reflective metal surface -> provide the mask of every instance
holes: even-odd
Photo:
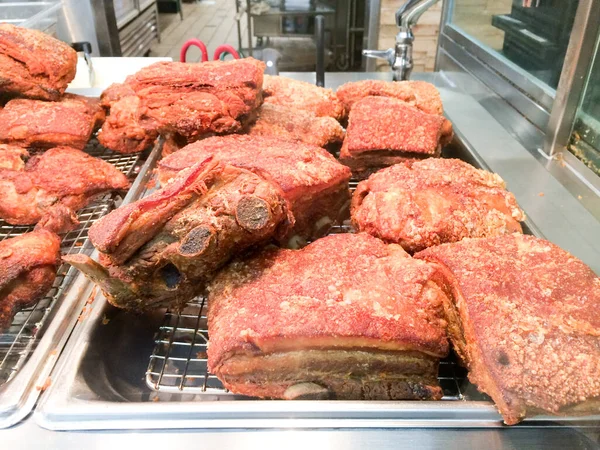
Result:
[[[453,32],[447,25],[444,29],[446,32],[440,35],[438,52],[443,51],[453,60],[462,66],[461,71],[468,71],[488,88],[488,92],[491,88],[498,96],[508,103],[523,116],[541,130],[546,130],[549,118],[549,110],[539,104],[539,99],[534,98],[516,87],[511,78],[502,77],[496,69],[484,63],[476,56],[477,52],[470,47],[465,47],[465,44],[460,42],[461,36]],[[442,70],[446,69],[443,61],[438,56],[436,70]],[[458,41],[454,41],[453,37],[457,37]]]
[[[53,287],[43,298],[16,314],[11,326],[4,333],[0,333],[0,428],[7,427],[16,423],[30,413],[38,397],[50,381],[49,375],[88,297],[91,287],[77,279],[77,272],[66,265],[61,265],[58,269]],[[117,193],[104,195],[77,213],[80,224],[76,229],[61,236],[61,254],[90,253],[93,248],[87,237],[87,233],[93,222],[112,210],[119,199]],[[102,147],[94,139],[86,149],[87,153],[111,163],[131,178],[135,177],[135,169],[140,155],[128,155],[116,154]],[[34,227],[18,226],[11,226],[0,220],[0,240],[30,231]]]
[[[578,9],[558,88],[556,97],[548,125],[543,149],[548,155],[552,155],[565,148],[569,141],[577,108],[586,79],[586,75],[590,69],[596,49],[596,40],[600,26],[600,2],[593,0],[580,0]]]
[[[154,334],[163,321],[164,310],[142,315],[132,315],[108,306],[102,296],[98,295],[87,318],[76,326],[66,350],[53,376],[54,382],[44,395],[34,415],[36,422],[46,428],[60,430],[94,429],[207,428],[427,428],[504,428],[494,406],[488,401],[396,402],[299,401],[295,402],[245,400],[217,400],[216,396],[153,392],[145,384],[147,363],[154,346]],[[418,76],[439,85],[447,116],[454,122],[458,138],[455,147],[458,156],[501,174],[527,214],[529,228],[575,254],[600,272],[600,223],[569,191],[563,183],[577,183],[566,176],[568,168],[545,166],[543,157],[538,158],[521,145],[484,107],[494,95],[482,89],[471,93],[468,81],[463,83],[450,72]],[[542,435],[556,427],[598,427],[597,418],[561,419],[537,416],[519,427],[536,427],[529,436]],[[369,78],[391,79],[391,74],[332,74],[325,79],[326,87],[335,87],[347,81]],[[287,74],[314,83],[316,74]],[[462,439],[470,439],[471,432],[463,431]],[[515,112],[509,105],[504,104],[505,111]],[[573,439],[580,431],[570,430]],[[496,446],[507,445],[506,441],[498,441]]]
[[[573,428],[557,427],[540,430],[521,426],[490,429],[377,429],[270,429],[262,430],[243,428],[223,430],[184,429],[176,430],[134,430],[126,432],[104,431],[85,431],[55,432],[39,428],[32,421],[28,421],[11,429],[2,431],[0,435],[3,443],[12,448],[39,450],[40,446],[64,450],[74,450],[104,448],[126,449],[135,448],[151,448],[250,449],[270,449],[303,450],[307,448],[344,450],[387,449],[429,450],[434,449],[452,450],[477,449],[547,449],[592,450],[600,448],[598,431],[590,428]]]
[[[377,58],[386,60],[390,66],[392,70],[394,80],[409,80],[413,67],[413,47],[414,37],[412,29],[424,12],[440,0],[408,0],[395,12],[396,23],[399,29],[395,39],[395,48],[384,50],[363,50],[362,54],[368,58]]]

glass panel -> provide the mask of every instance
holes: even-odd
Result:
[[[597,54],[600,49],[600,36],[599,36],[596,46],[594,59],[587,79],[582,98],[576,117],[570,144],[568,149],[573,153],[597,174],[600,175],[600,56]]]
[[[573,22],[578,4],[578,0],[455,0],[451,20],[454,25],[459,27],[471,36],[555,89],[559,80]]]
[[[118,22],[130,13],[136,9],[136,4],[135,0],[114,0],[113,6],[114,4],[115,15],[117,22]]]

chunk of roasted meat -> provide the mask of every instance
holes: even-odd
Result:
[[[253,257],[231,263],[211,283],[208,290],[209,369],[234,393],[258,397],[292,399],[301,398],[371,399],[376,400],[398,399],[440,399],[442,395],[437,379],[438,361],[449,352],[442,307],[445,298],[438,269],[434,266],[411,258],[397,245],[388,245],[364,233],[331,235],[316,241],[301,250],[267,249]]]
[[[164,188],[141,200],[117,209],[95,223],[88,232],[92,243],[101,252],[100,265],[85,255],[74,255],[63,258],[100,285],[109,301],[116,306],[132,310],[142,310],[164,306],[181,307],[204,289],[206,282],[234,255],[252,246],[267,242],[286,228],[293,219],[288,213],[283,195],[278,187],[251,172],[221,163],[210,158],[183,171]]]
[[[20,147],[7,144],[0,144],[0,169],[4,169],[21,170],[25,167],[25,160],[29,157],[29,153],[24,149]]]
[[[258,119],[250,128],[248,134],[260,136],[273,136],[306,143],[320,147],[329,147],[342,142],[345,133],[339,122],[330,117],[318,117],[309,112],[275,104],[265,103],[258,111]]]
[[[482,391],[491,396],[507,424],[515,424],[530,415],[542,412],[553,414],[598,414],[600,393],[600,278],[584,263],[552,243],[532,236],[515,234],[489,239],[467,239],[460,242],[433,247],[414,255],[418,258],[440,264],[449,283],[451,296],[445,307],[449,323],[449,333],[457,353],[469,370],[469,378]]]
[[[66,147],[57,147],[30,158],[21,170],[0,169],[0,217],[10,224],[21,225],[28,225],[40,222],[47,228],[60,232],[70,229],[77,223],[74,212],[88,204],[95,196],[114,190],[126,190],[130,185],[125,175],[109,163],[72,148]]]
[[[378,96],[395,98],[405,102],[428,114],[432,114],[443,115],[443,108],[440,93],[434,85],[430,83],[422,81],[398,81],[394,82],[379,80],[363,80],[359,81],[346,83],[339,87],[336,93],[337,97],[344,105],[347,112],[349,112],[354,104],[360,100],[368,96]]]
[[[228,164],[249,170],[276,183],[281,189],[295,220],[295,224],[286,235],[281,236],[281,243],[294,247],[307,240],[319,237],[329,230],[332,224],[341,223],[348,215],[350,171],[322,148],[267,136],[256,136],[234,135],[230,136],[209,138],[189,145],[160,161],[158,165],[159,177],[162,183],[170,179],[181,170],[207,158],[213,156]]]
[[[112,150],[126,154],[140,152],[152,145],[158,137],[158,132],[154,123],[143,115],[146,110],[141,99],[135,95],[127,95],[111,103],[110,113],[107,117],[101,130],[98,134],[98,141],[104,146]]]
[[[326,89],[309,83],[280,76],[273,76],[265,75],[263,88],[264,94],[264,102],[267,104],[274,104],[284,106],[293,109],[307,111],[319,117],[331,117],[337,120],[342,119],[345,115],[344,106],[331,89]]]
[[[3,22],[0,26],[0,94],[4,94],[49,100],[58,100],[75,76],[77,60],[77,53],[68,45],[40,31],[14,26]]]
[[[468,237],[492,237],[522,231],[520,223],[525,217],[512,193],[508,192],[502,179],[496,174],[477,169],[462,161],[454,159],[433,158],[409,164],[400,164],[381,170],[358,184],[352,200],[351,214],[353,223],[358,230],[365,231],[386,241],[401,244],[409,253],[442,243],[455,242]]]
[[[0,241],[0,331],[7,329],[10,325],[15,314],[21,309],[34,303],[46,294],[51,287],[55,279],[57,267],[60,261],[60,239],[55,233],[41,229],[18,236]]]
[[[110,106],[110,114],[99,136],[100,143],[114,150],[126,153],[141,150],[156,138],[157,134],[176,135],[191,141],[215,134],[226,134],[242,131],[246,125],[254,119],[256,110],[262,102],[262,90],[264,63],[250,58],[225,62],[219,61],[197,64],[190,64],[175,62],[161,62],[153,64],[127,78],[124,85],[113,85],[103,97],[103,104]]]
[[[340,161],[350,167],[355,175],[362,179],[366,173],[394,164],[440,155],[442,146],[450,142],[453,135],[451,123],[442,116],[424,113],[400,100],[386,97],[366,97],[353,105],[349,115],[348,127],[340,153]]]
[[[83,149],[89,140],[94,129],[100,125],[104,118],[104,113],[97,99],[70,94],[66,94],[60,101],[52,102],[27,99],[15,99],[8,102],[4,109],[0,110],[0,142],[29,147],[51,148],[57,146],[66,146]]]

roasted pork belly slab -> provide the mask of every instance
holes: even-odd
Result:
[[[339,99],[344,105],[347,112],[349,112],[354,104],[360,100],[368,96],[378,96],[395,98],[407,103],[426,113],[441,115],[443,114],[443,106],[439,92],[433,84],[422,81],[395,81],[395,82],[380,80],[364,80],[353,82],[345,83],[337,89],[336,94]]]
[[[267,249],[247,259],[235,261],[221,271],[208,288],[209,368],[233,393],[270,398],[410,399],[440,399],[443,393],[437,383],[438,360],[449,352],[442,309],[445,295],[439,285],[443,283],[435,266],[413,259],[397,245],[389,245],[364,233],[332,235],[317,240],[301,250]]]
[[[600,278],[581,261],[550,242],[531,236],[514,234],[490,239],[467,239],[457,243],[433,247],[416,254],[417,258],[440,264],[446,276],[451,300],[446,305],[450,336],[457,352],[469,371],[469,379],[493,399],[507,424],[516,424],[528,415],[544,412],[554,414],[598,414],[600,410],[600,299]]]
[[[468,237],[492,237],[522,231],[520,223],[525,218],[516,201],[514,195],[506,190],[503,180],[496,174],[477,169],[462,161],[454,159],[429,158],[425,160],[391,166],[374,174],[366,180],[359,183],[353,196],[351,208],[352,222],[358,230],[365,231],[386,241],[400,244],[410,253],[443,243],[455,242]]]
[[[95,196],[115,190],[126,190],[130,185],[125,175],[109,163],[72,148],[66,147],[57,147],[30,158],[21,170],[0,169],[0,217],[13,225],[27,225],[39,223],[56,232],[62,232],[72,228],[77,223],[74,212],[88,204]]]
[[[103,105],[110,107],[110,114],[98,137],[102,143],[113,150],[128,153],[141,150],[157,137],[157,133],[176,135],[191,141],[216,134],[228,134],[242,131],[255,118],[256,110],[262,102],[262,90],[264,63],[251,58],[238,60],[190,64],[175,62],[161,62],[153,64],[128,77],[123,85],[112,85],[103,97]]]
[[[326,151],[315,146],[267,136],[255,136],[236,135],[232,136],[215,137],[196,142],[165,158],[158,163],[159,178],[163,184],[183,169],[207,158],[213,156],[228,164],[252,171],[276,183],[281,188],[295,220],[295,224],[286,235],[282,236],[282,242],[293,246],[297,240],[301,241],[318,237],[327,232],[332,224],[342,222],[348,215],[349,192],[348,185],[351,174],[347,167],[340,164]]]
[[[7,144],[0,144],[0,169],[5,169],[20,170],[24,169],[25,165],[25,160],[29,157],[29,153],[24,149],[20,147]]]
[[[293,109],[307,111],[319,117],[332,117],[337,120],[342,119],[345,115],[344,106],[331,89],[327,89],[305,82],[281,76],[275,76],[265,75],[263,88],[264,94],[264,102],[268,104],[274,104],[284,106]]]
[[[349,116],[348,126],[340,154],[340,161],[357,171],[410,160],[439,156],[442,146],[450,142],[453,135],[451,123],[442,116],[424,113],[400,100],[386,97],[366,97],[354,104]]]
[[[60,238],[55,234],[49,231],[41,229],[15,237],[0,241],[0,331],[9,327],[16,312],[21,309],[30,305],[46,294],[53,284],[60,259]]]
[[[330,117],[318,117],[309,112],[275,104],[266,103],[259,108],[257,121],[250,127],[248,134],[252,135],[271,136],[302,142],[320,147],[325,147],[342,142],[344,135],[344,130],[337,120]]]
[[[104,113],[98,100],[71,94],[67,94],[59,101],[53,102],[25,99],[15,99],[8,102],[4,109],[0,110],[0,142],[27,147],[51,148],[57,146],[68,146],[82,150],[89,140],[94,129],[101,124],[104,118]]]
[[[100,285],[109,301],[118,307],[134,310],[143,310],[164,306],[181,307],[203,290],[207,281],[234,255],[252,246],[267,242],[291,225],[293,218],[288,213],[281,190],[274,184],[249,171],[224,164],[209,158],[183,171],[162,189],[145,198],[115,210],[95,223],[90,229],[89,235],[92,243],[101,252],[99,264],[85,255],[71,255],[63,259],[78,268]]]
[[[4,94],[49,100],[58,100],[75,76],[77,60],[77,53],[67,44],[39,31],[15,26],[8,24],[0,24],[0,94]]]

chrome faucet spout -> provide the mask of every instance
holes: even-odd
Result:
[[[401,29],[411,29],[417,22],[424,12],[440,0],[409,0],[401,6],[397,11],[395,16],[397,26]]]
[[[392,69],[394,80],[405,80],[409,79],[413,66],[413,54],[412,50],[414,38],[412,28],[424,12],[440,0],[409,0],[401,6],[396,13],[396,23],[399,28],[399,32],[396,36],[396,41],[395,48],[381,51],[379,50],[363,50],[363,55],[369,57],[373,57],[387,60]]]

